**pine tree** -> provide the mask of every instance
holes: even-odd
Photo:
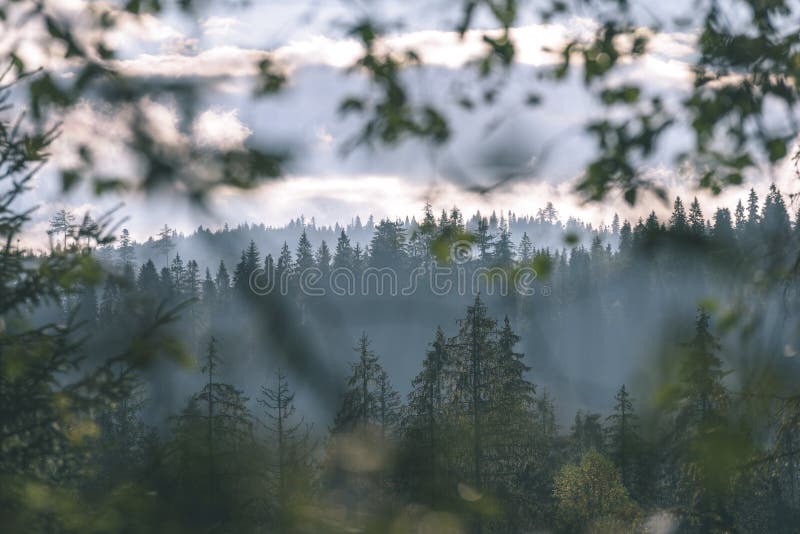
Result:
[[[370,244],[370,265],[374,267],[388,267],[399,268],[405,266],[406,262],[405,237],[401,222],[392,222],[388,220],[382,220],[376,228]]]
[[[790,219],[782,196],[780,192],[774,184],[772,184],[766,197],[762,215],[762,226],[764,234],[769,241],[773,249],[781,249],[790,235],[791,229]]]
[[[619,468],[623,484],[632,494],[636,488],[637,466],[637,459],[639,451],[640,439],[637,432],[638,426],[638,419],[633,408],[633,403],[629,393],[623,383],[614,398],[616,402],[613,413],[608,417],[609,455]]]
[[[524,264],[528,264],[532,260],[534,252],[533,246],[527,232],[523,232],[523,235],[520,241],[518,252],[519,259],[520,263]]]
[[[710,331],[710,316],[701,308],[698,312],[694,337],[684,345],[684,351],[679,362],[679,375],[678,394],[674,400],[674,434],[673,455],[678,465],[670,471],[676,479],[675,484],[682,505],[688,510],[690,524],[701,531],[713,531],[730,529],[730,512],[728,508],[728,496],[732,478],[739,469],[736,458],[719,457],[713,463],[708,456],[715,446],[733,447],[737,436],[729,432],[728,419],[729,395],[722,381],[726,374],[716,353],[720,348],[719,342]]]
[[[377,378],[377,382],[375,387],[376,405],[376,421],[383,438],[394,437],[398,431],[402,402],[399,394],[393,387],[388,375],[385,370],[381,370]]]
[[[699,202],[696,197],[695,197],[690,207],[688,222],[689,222],[689,229],[692,235],[697,238],[701,238],[705,236],[705,222]]]
[[[166,301],[172,299],[175,295],[176,291],[170,270],[166,267],[163,267],[160,272],[158,284],[159,284],[159,295],[161,300]]]
[[[488,449],[492,431],[490,417],[497,414],[495,401],[497,392],[492,379],[496,368],[497,355],[496,334],[496,322],[488,316],[488,311],[478,296],[472,306],[467,307],[467,316],[459,322],[459,332],[451,344],[455,349],[453,353],[454,382],[453,401],[458,410],[455,415],[464,427],[464,432],[470,437],[463,454],[465,463],[461,467],[469,473],[467,479],[476,493],[481,494],[486,490],[491,450]],[[476,530],[481,530],[482,520],[479,515],[474,518]]]
[[[274,489],[276,501],[278,505],[278,525],[285,528],[290,520],[289,515],[295,503],[305,497],[311,488],[311,456],[313,449],[310,436],[311,427],[304,422],[303,418],[296,418],[294,400],[295,394],[289,388],[287,377],[278,369],[275,374],[275,388],[262,386],[258,404],[263,407],[267,420],[264,424],[270,448],[274,453],[274,458],[270,459],[268,471],[276,481]]]
[[[199,267],[196,261],[193,259],[187,263],[184,282],[184,288],[186,295],[190,298],[196,298],[199,296],[200,290]]]
[[[67,250],[67,238],[73,231],[75,227],[75,216],[70,210],[64,209],[59,209],[50,220],[49,225],[48,234],[63,234],[63,249]]]
[[[121,233],[120,244],[117,250],[120,260],[124,266],[132,265],[135,258],[135,253],[132,240],[129,232],[127,228],[124,228]]]
[[[276,274],[277,280],[281,280],[294,270],[294,264],[292,259],[290,250],[287,243],[284,242],[280,252],[276,266]]]
[[[620,230],[620,234],[619,255],[625,258],[629,258],[633,248],[633,240],[632,231],[630,223],[626,220],[623,224]]]
[[[483,260],[488,260],[490,256],[490,252],[494,246],[493,242],[494,238],[490,231],[489,222],[485,217],[479,217],[475,234],[475,240],[479,255],[479,258]]]
[[[241,252],[240,261],[235,270],[233,282],[235,289],[242,295],[248,295],[252,294],[250,290],[250,279],[252,274],[261,267],[260,254],[253,240],[251,240],[246,250]]]
[[[514,248],[510,233],[506,228],[502,228],[498,240],[494,246],[493,259],[493,263],[498,266],[504,268],[509,268],[513,265],[514,253],[513,248]]]
[[[165,259],[165,266],[169,265],[169,254],[171,250],[175,248],[175,245],[172,238],[175,231],[165,224],[158,234],[158,239],[154,242],[153,246],[157,254],[163,254]]]
[[[670,230],[678,234],[685,234],[689,228],[687,222],[685,210],[681,198],[676,196],[673,207],[673,212],[669,222]]]
[[[431,204],[427,201],[424,208],[423,220],[419,227],[420,240],[423,248],[422,255],[427,260],[431,260],[431,248],[437,229],[435,217],[433,213]]]
[[[221,303],[227,303],[229,299],[231,286],[231,280],[224,262],[221,259],[214,280],[216,285],[218,298]]]
[[[682,401],[676,419],[680,427],[686,430],[696,429],[723,416],[728,404],[728,395],[722,380],[726,373],[722,369],[722,363],[716,353],[720,348],[719,342],[710,331],[710,315],[701,307],[698,311],[695,329],[695,337],[685,345],[686,349],[685,354],[680,363],[681,393]]]
[[[304,229],[298,242],[296,252],[295,271],[299,274],[306,270],[315,266],[312,246],[307,236],[305,229]]]
[[[434,340],[426,354],[421,371],[412,381],[412,389],[408,397],[408,408],[404,422],[404,450],[408,451],[410,457],[404,470],[404,474],[408,481],[412,494],[424,495],[430,505],[438,501],[442,486],[444,454],[448,446],[445,439],[446,418],[445,409],[446,396],[448,392],[448,376],[449,356],[445,335],[441,328],[437,328]]]
[[[316,263],[323,276],[323,282],[327,283],[328,278],[331,268],[331,253],[325,241],[323,240],[316,254]]]
[[[714,225],[711,232],[715,248],[720,249],[725,249],[731,247],[735,242],[735,236],[732,225],[730,211],[726,208],[719,208],[714,215]]]
[[[383,371],[374,352],[369,349],[370,340],[363,332],[358,344],[354,349],[358,354],[358,361],[351,365],[351,374],[348,379],[346,391],[343,395],[341,407],[334,420],[334,432],[347,432],[377,424],[378,408],[376,389],[379,378]]]
[[[366,251],[362,249],[359,243],[357,243],[353,250],[353,269],[356,274],[361,273],[363,270],[367,261],[367,255]]]
[[[746,221],[744,207],[740,199],[735,209],[734,218],[735,216],[735,229],[740,236],[744,230],[746,225]]]
[[[217,287],[211,276],[210,270],[206,267],[205,278],[202,284],[202,299],[204,304],[209,308],[215,304],[217,300]]]
[[[186,294],[186,270],[180,254],[177,253],[171,264],[169,271],[172,282],[172,287],[175,293],[180,296]]]
[[[141,266],[137,280],[137,286],[140,292],[156,295],[159,289],[159,278],[154,263],[149,259],[146,263]]]
[[[755,191],[752,187],[748,196],[747,219],[747,223],[749,227],[754,228],[760,223],[759,207],[758,202],[758,196]]]
[[[333,269],[353,269],[353,249],[350,243],[350,241],[344,230],[342,230],[338,239],[333,259]]]
[[[254,448],[253,419],[247,406],[248,399],[243,392],[219,379],[219,371],[222,361],[217,351],[215,338],[211,337],[201,371],[205,377],[205,384],[201,390],[192,396],[183,412],[175,420],[174,447],[178,453],[176,458],[179,477],[184,483],[181,489],[189,495],[201,494],[204,514],[210,522],[226,522],[238,519],[250,497],[241,497],[242,493],[250,489],[247,481],[251,476]],[[198,503],[194,501],[193,506],[196,511]]]

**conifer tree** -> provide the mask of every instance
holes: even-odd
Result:
[[[211,276],[210,270],[207,267],[205,273],[205,278],[202,284],[202,299],[204,304],[210,309],[217,301],[217,287]]]
[[[331,268],[331,259],[332,261],[330,250],[325,241],[323,240],[316,254],[316,263],[323,276],[323,282],[327,283],[328,278]]]
[[[722,381],[726,373],[722,368],[722,363],[717,353],[721,345],[710,329],[710,315],[700,307],[696,320],[694,337],[684,345],[685,349],[679,362],[679,377],[678,394],[673,403],[675,432],[674,457],[679,464],[671,472],[676,478],[674,491],[681,496],[681,504],[685,507],[689,523],[702,531],[730,528],[730,512],[727,507],[731,480],[737,466],[727,464],[736,460],[722,457],[713,462],[709,455],[720,454],[713,448],[734,446],[735,435],[730,433],[727,419],[730,400],[728,392]]]
[[[702,238],[705,234],[705,222],[699,202],[695,196],[690,208],[688,221],[689,225],[689,229],[692,235],[696,238]]]
[[[689,228],[687,222],[685,210],[681,198],[676,196],[673,206],[673,211],[669,222],[670,228],[672,231],[678,234],[685,234]]]
[[[199,296],[200,292],[199,266],[196,261],[193,259],[187,263],[184,282],[184,289],[188,298],[195,298]]]
[[[514,253],[514,246],[512,241],[510,232],[506,228],[502,228],[498,239],[494,246],[493,259],[493,263],[498,266],[504,268],[509,268],[513,265]]]
[[[333,268],[338,269],[342,268],[347,269],[353,269],[353,250],[348,237],[344,230],[342,230],[339,236],[333,258]]]
[[[262,424],[266,430],[269,445],[274,457],[268,459],[268,472],[275,481],[274,488],[274,499],[277,503],[278,526],[285,528],[290,520],[293,507],[297,502],[307,498],[311,487],[311,457],[313,446],[311,442],[311,427],[305,423],[303,418],[295,416],[294,392],[290,390],[286,376],[279,368],[275,374],[275,387],[261,386],[261,396],[258,401],[268,419]]]
[[[480,259],[484,260],[488,260],[494,245],[494,238],[490,231],[489,221],[484,217],[479,216],[475,233],[475,243],[477,247]]]
[[[408,408],[404,422],[405,448],[410,457],[404,471],[412,493],[428,499],[428,503],[432,504],[437,501],[442,490],[444,453],[448,447],[445,436],[446,422],[445,404],[449,386],[449,355],[445,335],[441,328],[437,328],[434,340],[426,354],[421,371],[412,381],[412,389],[408,397]]]
[[[287,243],[284,242],[276,264],[276,276],[278,280],[280,280],[289,273],[293,272],[294,268],[294,264],[292,259],[290,250]]]
[[[638,434],[638,419],[634,411],[632,399],[624,383],[615,395],[614,411],[608,418],[609,453],[611,458],[616,464],[619,470],[623,483],[628,490],[632,492],[637,488],[635,484],[637,480],[637,459],[639,451],[640,441]]]
[[[253,272],[261,267],[260,254],[253,240],[251,240],[246,250],[241,252],[240,261],[235,270],[233,282],[234,288],[238,291],[240,295],[252,295],[250,288],[250,278]]]
[[[527,232],[523,232],[518,251],[519,259],[520,263],[526,264],[530,262],[533,258],[534,251],[533,246]]]
[[[388,220],[383,220],[378,225],[370,243],[370,265],[374,267],[391,267],[398,268],[404,266],[406,257],[405,244],[405,237],[401,222],[392,222]]]
[[[169,271],[172,282],[172,288],[177,295],[182,296],[186,294],[186,270],[182,258],[177,253],[171,264]]]
[[[63,234],[63,250],[67,250],[67,237],[72,234],[75,228],[75,215],[70,210],[62,208],[56,212],[50,220],[50,224],[48,233],[52,235]]]
[[[124,266],[132,265],[135,258],[135,253],[132,240],[128,229],[124,228],[121,233],[120,242],[118,249],[118,253],[120,260]]]
[[[175,418],[175,433],[172,447],[176,452],[176,473],[186,497],[199,496],[203,505],[203,514],[207,521],[225,523],[241,519],[252,496],[247,495],[252,489],[252,465],[255,449],[252,416],[248,408],[248,399],[242,391],[220,379],[219,374],[222,361],[217,351],[215,338],[211,337],[201,370],[205,378],[205,384],[201,390],[192,396],[183,412]],[[197,502],[186,501],[182,506],[191,506],[196,510]]]
[[[298,274],[306,270],[315,266],[313,251],[312,246],[307,236],[305,229],[304,228],[298,243],[296,252],[295,269]]]
[[[740,199],[737,203],[734,214],[735,224],[735,229],[740,236],[744,230],[746,225],[746,221],[744,207]]]
[[[146,263],[141,266],[137,280],[137,286],[140,292],[156,295],[159,289],[159,278],[154,263],[149,259]]]
[[[176,247],[173,241],[173,236],[174,230],[165,224],[158,234],[158,239],[154,242],[153,246],[157,254],[163,255],[165,259],[165,268],[169,263],[169,252]]]
[[[229,300],[231,285],[231,279],[226,267],[224,261],[220,260],[214,280],[216,285],[218,298],[221,303],[225,303]]]
[[[358,353],[358,359],[356,363],[351,364],[351,372],[339,411],[336,415],[334,423],[334,432],[348,432],[365,428],[369,426],[379,426],[380,404],[378,388],[383,370],[375,353],[369,348],[370,342],[367,334],[363,332],[354,350]]]

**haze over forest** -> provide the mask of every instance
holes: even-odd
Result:
[[[0,0],[0,533],[232,533],[663,534],[796,533],[800,531],[800,206],[800,3],[785,1],[514,0],[319,2],[204,0]]]

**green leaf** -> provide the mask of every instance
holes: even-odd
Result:
[[[624,196],[625,201],[630,205],[634,205],[636,201],[637,194],[637,190],[634,186],[634,188],[630,188],[625,191]]]
[[[775,162],[781,159],[786,156],[787,152],[787,144],[785,140],[780,138],[776,138],[767,141],[765,147],[767,149],[769,156],[771,162]]]
[[[62,184],[62,191],[67,192],[72,189],[76,183],[81,179],[77,171],[73,170],[65,170],[61,172]]]

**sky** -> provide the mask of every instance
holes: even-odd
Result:
[[[136,164],[126,149],[128,108],[111,108],[86,99],[63,117],[63,134],[54,145],[52,163],[40,175],[29,201],[40,205],[32,231],[33,244],[45,233],[49,216],[60,207],[97,214],[124,202],[118,213],[138,241],[146,239],[166,223],[186,233],[201,225],[214,227],[249,222],[282,225],[301,214],[322,224],[349,223],[355,216],[396,217],[418,215],[427,200],[438,210],[457,204],[464,212],[500,210],[530,215],[551,200],[564,218],[572,215],[596,224],[609,223],[614,213],[634,220],[652,210],[664,216],[670,207],[646,196],[633,210],[615,192],[601,204],[586,204],[570,192],[594,149],[581,127],[604,112],[578,78],[570,77],[558,84],[539,77],[559,59],[546,49],[557,49],[570,38],[590,35],[597,23],[590,12],[576,12],[549,25],[540,24],[532,8],[522,11],[512,32],[518,48],[515,64],[504,74],[496,102],[468,111],[454,104],[460,97],[479,95],[498,79],[482,80],[468,64],[483,51],[479,31],[468,32],[462,40],[452,30],[456,17],[452,2],[291,2],[282,0],[256,2],[240,9],[217,1],[193,18],[172,12],[137,18],[121,15],[111,39],[121,54],[114,66],[127,75],[153,78],[201,80],[204,90],[199,111],[190,125],[180,123],[179,103],[155,96],[140,103],[157,125],[156,137],[165,143],[231,148],[245,146],[289,148],[293,155],[284,177],[252,191],[217,190],[205,212],[174,196],[129,194],[96,198],[86,186],[64,196],[54,169],[75,162],[75,147],[87,141],[99,150],[99,168],[136,175]],[[412,48],[420,53],[422,65],[406,74],[414,102],[432,104],[444,111],[454,134],[447,144],[436,148],[417,140],[389,148],[360,147],[344,155],[343,149],[362,123],[336,113],[342,98],[369,90],[362,75],[347,70],[362,50],[344,31],[346,25],[368,13],[399,22],[380,45],[397,52]],[[647,94],[661,94],[668,106],[677,106],[690,87],[689,65],[695,54],[696,32],[666,26],[653,36],[648,53],[637,63],[622,66],[609,83],[637,82]],[[747,193],[741,189],[726,190],[719,198],[695,190],[692,174],[675,166],[674,156],[691,142],[687,131],[676,130],[666,137],[660,150],[647,162],[645,173],[675,196],[699,196],[706,206],[732,206]],[[278,95],[253,99],[252,88],[256,62],[267,57],[279,63],[291,73],[288,87]],[[775,180],[786,194],[796,192],[793,163],[788,159],[751,177],[749,184],[762,192]],[[58,71],[61,67],[49,52],[36,46],[35,28],[23,36],[20,54],[30,66],[43,65]],[[688,2],[662,3],[635,8],[643,23],[685,12]],[[48,1],[50,10],[79,22],[93,3],[81,0]],[[486,196],[470,192],[472,188],[490,185],[512,172],[521,176]],[[10,21],[0,24],[0,50],[9,46],[10,39]],[[541,105],[533,107],[522,104],[531,92],[541,96]],[[489,28],[489,19],[479,13],[475,27]]]

